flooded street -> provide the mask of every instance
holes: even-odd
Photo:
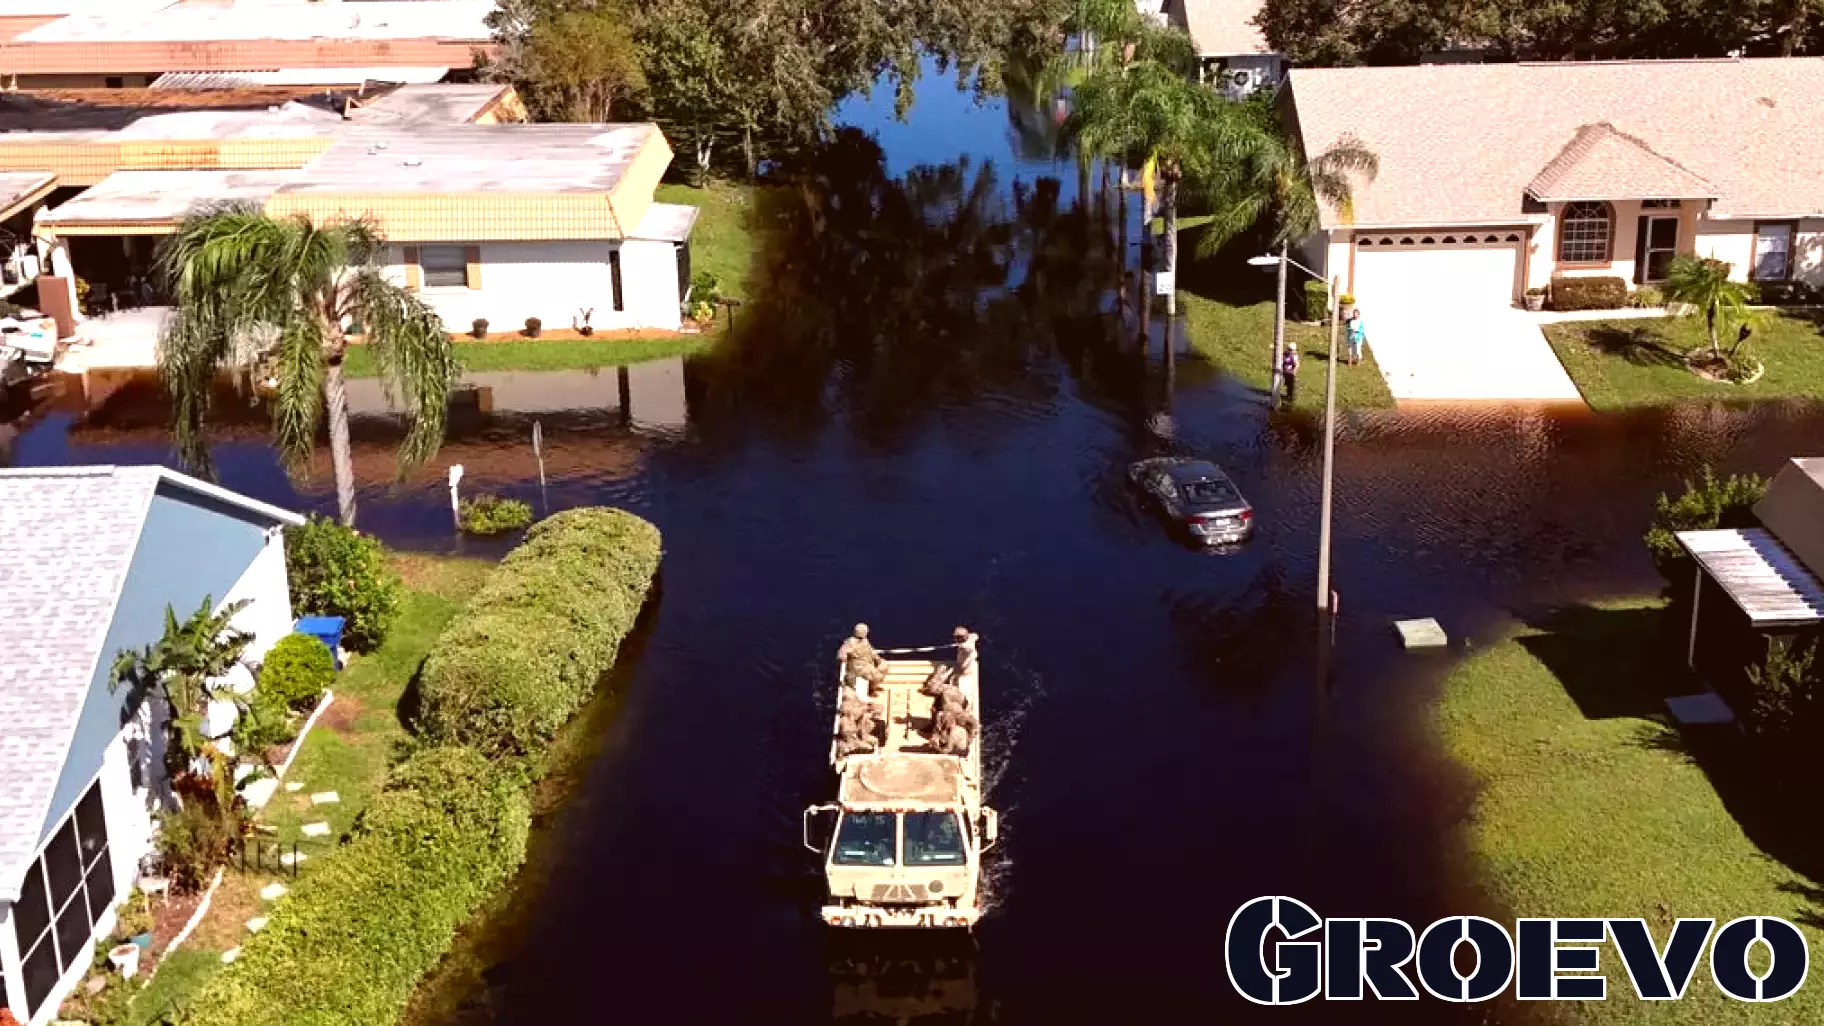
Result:
[[[1222,971],[1221,934],[1237,905],[1261,894],[1294,894],[1327,915],[1398,916],[1419,924],[1448,913],[1491,912],[1453,847],[1472,786],[1435,751],[1425,709],[1453,655],[1402,653],[1389,620],[1436,615],[1460,651],[1545,606],[1658,588],[1640,539],[1655,495],[1705,464],[1766,474],[1820,437],[1824,410],[1803,405],[1689,406],[1608,416],[1575,409],[1424,408],[1347,413],[1337,440],[1334,578],[1342,614],[1333,665],[1320,668],[1314,616],[1322,431],[1313,419],[1268,413],[1264,397],[1183,356],[1167,392],[1158,351],[1143,357],[1111,322],[1102,222],[1076,204],[1078,166],[1039,159],[998,100],[979,107],[930,74],[907,124],[890,123],[891,95],[844,107],[843,118],[879,135],[845,134],[810,170],[815,185],[773,198],[783,230],[724,350],[701,358],[598,371],[483,375],[470,382],[437,463],[401,487],[390,483],[395,430],[383,416],[360,416],[354,429],[362,527],[403,548],[497,554],[509,543],[458,541],[451,528],[444,468],[464,464],[464,487],[525,498],[540,510],[611,503],[656,522],[667,544],[657,608],[617,674],[620,699],[573,798],[556,823],[543,887],[519,912],[513,945],[464,1019],[504,1023],[615,1020],[662,1023],[1233,1021],[1482,1022],[1441,1002],[1258,1010],[1236,996]],[[813,915],[821,879],[800,841],[800,809],[829,797],[830,657],[856,619],[885,646],[934,644],[962,621],[982,634],[984,724],[1002,833],[989,916],[966,951],[917,951],[909,972],[858,972]],[[139,382],[90,382],[0,433],[0,465],[169,462],[162,411]],[[1165,451],[1207,457],[1226,467],[1256,509],[1256,537],[1235,554],[1207,555],[1176,544],[1126,490],[1127,464]],[[215,456],[224,486],[291,508],[332,509],[326,471],[300,489],[286,478],[254,413],[222,429]],[[543,429],[545,487],[529,442],[534,421]],[[1173,438],[1149,430],[1168,401]]]

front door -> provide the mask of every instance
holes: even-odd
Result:
[[[1642,283],[1657,283],[1666,280],[1670,264],[1677,252],[1679,220],[1677,216],[1642,216],[1641,227],[1640,266],[1637,272],[1638,281]]]

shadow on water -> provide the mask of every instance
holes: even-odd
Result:
[[[656,1023],[946,1022],[1060,1023],[1263,1017],[1233,994],[1220,967],[1221,930],[1238,904],[1262,894],[1295,894],[1328,915],[1400,916],[1415,922],[1489,908],[1466,875],[1456,837],[1473,791],[1427,733],[1425,714],[1451,658],[1411,658],[1392,640],[1391,618],[1437,615],[1455,639],[1492,638],[1520,611],[1658,587],[1639,539],[1654,496],[1704,464],[1765,474],[1820,437],[1824,414],[1809,405],[1685,406],[1612,415],[1558,409],[1441,407],[1345,413],[1337,426],[1335,579],[1344,607],[1333,659],[1318,667],[1314,591],[1321,434],[1309,416],[1268,416],[1259,397],[1186,357],[1169,379],[1139,352],[1111,294],[1118,232],[1075,170],[1013,140],[1005,108],[951,97],[922,89],[911,127],[842,132],[764,198],[761,288],[717,352],[662,366],[474,379],[435,462],[396,482],[397,423],[370,405],[353,426],[362,527],[403,548],[497,554],[507,542],[459,542],[449,520],[446,468],[464,464],[464,484],[556,508],[611,503],[654,520],[665,535],[665,601],[615,671],[615,696],[583,721],[566,803],[551,810],[536,863],[472,964],[427,1001],[464,1023],[574,1020],[611,1014]],[[977,951],[961,961],[835,959],[813,908],[819,872],[800,844],[800,809],[828,797],[829,654],[857,618],[888,646],[929,644],[961,620],[982,633],[985,748],[1005,832]],[[163,402],[144,383],[72,382],[0,451],[20,465],[168,461]],[[1203,455],[1227,467],[1258,513],[1255,539],[1221,558],[1185,551],[1122,487],[1128,463],[1164,451]],[[295,480],[273,458],[260,409],[229,388],[212,435],[224,484],[280,505],[323,511],[332,503],[323,461]],[[1431,1003],[1271,1009],[1275,1022],[1456,1022],[1478,1013]],[[1244,266],[1208,285],[1254,296],[1272,279]],[[535,422],[544,437],[544,491],[529,440]],[[1171,438],[1151,429],[1169,401]]]

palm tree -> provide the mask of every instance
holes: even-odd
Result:
[[[1721,361],[1719,335],[1724,328],[1745,322],[1748,315],[1749,289],[1747,284],[1730,280],[1731,264],[1717,259],[1680,255],[1671,260],[1662,293],[1669,302],[1687,305],[1689,312],[1701,312],[1705,318],[1712,360]]]
[[[174,403],[174,434],[182,461],[202,476],[214,473],[202,429],[214,381],[220,373],[261,367],[275,384],[272,410],[275,441],[288,464],[295,468],[308,460],[326,406],[339,519],[352,526],[356,512],[343,362],[352,325],[362,326],[389,400],[401,404],[409,427],[398,454],[401,474],[429,459],[442,444],[448,395],[460,372],[442,322],[418,296],[384,277],[380,261],[384,241],[371,224],[359,220],[317,225],[303,216],[275,220],[254,206],[229,205],[188,217],[162,247],[159,263],[176,306],[161,335],[159,350],[160,373]]]
[[[1344,135],[1322,152],[1308,156],[1299,140],[1289,134],[1267,97],[1259,96],[1232,106],[1220,140],[1219,173],[1211,183],[1212,218],[1200,242],[1199,255],[1208,256],[1230,241],[1270,217],[1272,243],[1281,256],[1277,296],[1283,304],[1287,256],[1291,242],[1319,230],[1321,204],[1337,209],[1345,221],[1352,220],[1355,179],[1373,180],[1378,172],[1378,157],[1352,135]],[[1283,313],[1275,317],[1273,348],[1273,394],[1277,399],[1283,346]]]
[[[1208,89],[1190,80],[1183,69],[1155,60],[1143,59],[1124,65],[1098,68],[1075,90],[1071,124],[1073,133],[1085,151],[1158,166],[1161,184],[1160,205],[1165,231],[1164,271],[1175,272],[1178,187],[1186,175],[1208,176],[1224,123],[1223,101]],[[1141,308],[1143,320],[1147,305],[1143,296]]]

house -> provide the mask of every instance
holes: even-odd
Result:
[[[1807,644],[1824,638],[1824,457],[1793,458],[1781,469],[1754,510],[1759,527],[1678,532],[1676,538],[1696,563],[1686,657],[1688,664],[1740,710],[1746,707],[1744,668],[1761,664],[1771,642]]]
[[[1696,254],[1728,261],[1739,279],[1824,283],[1824,140],[1824,58],[1439,65],[1293,70],[1281,99],[1283,112],[1307,153],[1317,153],[1352,135],[1378,156],[1379,172],[1371,183],[1357,183],[1352,210],[1322,209],[1320,230],[1301,247],[1303,259],[1370,307],[1510,306],[1524,291],[1561,277],[1614,276],[1636,287],[1661,282],[1675,254]]]
[[[1269,45],[1257,23],[1263,0],[1164,0],[1163,13],[1168,22],[1188,33],[1197,52],[1202,80],[1215,86],[1231,99],[1241,99],[1262,90],[1273,91],[1283,82],[1289,62]]]
[[[115,907],[133,889],[142,858],[152,850],[153,812],[163,799],[156,710],[113,688],[112,667],[118,652],[151,644],[162,635],[167,607],[184,616],[205,602],[251,601],[233,623],[254,637],[246,657],[255,661],[292,627],[281,527],[302,522],[291,513],[160,467],[101,467],[0,469],[0,1004],[27,1026],[49,1022],[62,999],[91,966],[94,943],[115,928]]]
[[[218,75],[217,83],[347,85],[369,80],[426,83],[469,72],[476,52],[490,53],[495,46],[485,20],[496,7],[494,0],[251,0],[13,0],[0,9],[0,72],[6,88],[137,87],[182,84],[200,74]]]

